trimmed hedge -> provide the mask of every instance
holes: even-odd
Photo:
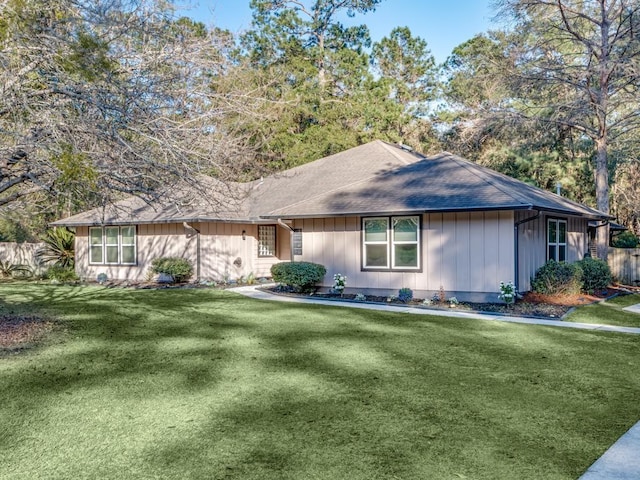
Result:
[[[582,291],[591,293],[600,290],[606,289],[612,283],[612,276],[610,268],[608,264],[602,260],[587,257],[577,263],[582,270],[583,274],[582,279]]]
[[[161,257],[153,260],[151,266],[151,271],[155,274],[165,274],[173,276],[174,281],[179,283],[187,281],[193,275],[193,266],[188,260],[178,257]]]
[[[532,290],[537,293],[547,294],[551,295],[556,294],[576,294],[580,293],[582,286],[582,278],[583,274],[582,270],[578,265],[561,262],[557,262],[553,260],[549,260],[548,262],[537,270],[531,284]]]
[[[290,287],[297,291],[303,292],[313,290],[314,286],[322,280],[326,273],[326,268],[322,265],[309,262],[283,262],[272,265],[271,272],[273,279],[276,282]]]

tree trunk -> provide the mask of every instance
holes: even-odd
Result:
[[[602,212],[608,214],[610,209],[609,198],[609,186],[607,140],[606,136],[601,136],[596,142],[596,163],[595,174],[596,196],[597,208]],[[596,249],[597,257],[607,262],[608,253],[609,233],[609,225],[596,229]]]

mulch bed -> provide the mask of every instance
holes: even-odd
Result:
[[[530,292],[526,294],[513,305],[509,306],[502,303],[480,303],[462,302],[454,307],[457,311],[491,313],[504,315],[533,317],[551,319],[560,319],[574,307],[593,303],[619,294],[623,294],[628,292],[614,288],[610,288],[605,291],[599,292],[593,295],[582,294],[576,295],[543,295]],[[439,310],[452,310],[448,303],[433,303],[425,306],[422,299],[414,299],[410,302],[404,303],[395,299],[391,301],[386,297],[367,295],[362,303],[367,302],[399,306],[400,305]],[[279,286],[265,287],[265,291],[281,295],[328,299],[338,301],[346,301],[357,302],[354,294],[346,294],[342,295],[330,293],[320,293],[304,294],[296,293]]]
[[[54,329],[54,322],[32,315],[24,315],[2,314],[0,317],[0,354],[15,353],[26,349],[35,345]]]

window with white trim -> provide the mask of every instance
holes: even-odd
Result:
[[[259,257],[272,257],[276,255],[276,225],[258,225],[258,253]]]
[[[547,224],[547,260],[554,260],[558,262],[562,262],[567,260],[567,221],[559,219],[548,219]]]
[[[382,269],[401,270],[420,270],[420,216],[399,216],[397,217],[375,217],[362,219],[363,241],[363,269],[378,270]]]
[[[89,227],[89,260],[90,264],[131,265],[136,265],[136,226],[124,226]]]

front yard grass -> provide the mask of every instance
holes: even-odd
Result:
[[[174,479],[575,479],[640,417],[639,336],[319,306],[260,302],[229,292],[209,290],[137,290],[19,284],[0,285],[2,314],[36,313],[57,318],[58,332],[40,347],[22,353],[0,356],[0,478],[13,479]]]
[[[640,327],[640,314],[623,310],[623,308],[640,303],[640,294],[619,296],[604,302],[600,302],[579,308],[565,317],[565,320],[571,322],[595,324],[601,324],[632,327]]]

